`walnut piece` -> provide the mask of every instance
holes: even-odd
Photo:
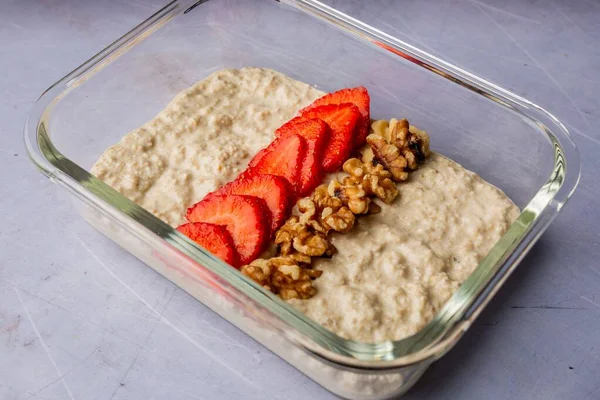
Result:
[[[389,124],[390,138],[390,143],[397,147],[399,151],[404,157],[406,159],[408,168],[414,170],[424,161],[429,152],[429,136],[423,131],[417,130],[415,129],[411,132],[409,124],[407,120],[403,119],[399,121],[395,119],[391,119]]]
[[[343,171],[348,173],[351,177],[362,178],[367,171],[365,170],[366,165],[371,163],[362,162],[362,161],[356,158],[350,158],[344,162],[342,167]]]
[[[355,216],[345,205],[337,211],[323,218],[323,222],[327,225],[333,230],[340,233],[346,233],[350,231],[353,227],[355,222]]]
[[[370,201],[366,193],[362,188],[360,179],[358,179],[351,177],[345,177],[342,183],[336,180],[331,181],[328,188],[330,195],[341,200],[344,206],[345,206],[354,214],[364,214],[368,212],[368,208]],[[334,213],[332,212],[327,212],[327,216]],[[326,217],[322,215],[322,219]]]
[[[343,170],[351,176],[355,178],[362,178],[366,175],[374,175],[380,178],[391,178],[391,173],[387,170],[379,163],[377,161],[373,162],[373,161],[364,162],[356,158],[351,158],[346,161],[343,166]]]
[[[291,254],[293,251],[293,240],[296,234],[296,232],[302,228],[302,224],[299,223],[299,219],[297,216],[293,216],[277,231],[275,235],[274,242],[278,247],[279,253],[285,255]]]
[[[375,134],[371,134],[366,138],[367,142],[372,149],[374,154],[374,160],[383,165],[391,174],[393,181],[403,181],[408,178],[408,174],[405,170],[407,166],[407,160],[403,157],[398,148],[394,145],[387,143],[383,137]]]
[[[293,246],[296,251],[311,256],[321,256],[329,253],[332,254],[331,250],[332,246],[325,235],[320,232],[309,233],[308,229],[298,236],[293,239]]]
[[[272,269],[270,265],[269,260],[263,259],[257,259],[253,261],[252,260],[251,264],[242,266],[240,270],[243,274],[249,277],[262,286],[270,290],[270,280],[272,273]]]
[[[297,206],[300,213],[299,219],[300,223],[307,225],[315,231],[323,234],[327,235],[331,228],[323,223],[322,217],[323,213],[320,209],[317,209],[317,205],[313,199],[308,197],[300,199],[297,203]],[[325,207],[326,210],[331,210],[331,207]]]
[[[332,256],[336,249],[331,245],[327,239],[327,234],[332,230],[343,233],[349,231],[354,225],[354,215],[346,206],[342,199],[345,188],[340,186],[338,191],[336,184],[341,185],[339,182],[334,180],[328,185],[320,185],[311,198],[304,198],[298,201],[298,208],[301,213],[299,221],[306,225],[306,229],[313,234],[313,238],[307,239],[305,243],[293,243],[294,249],[301,252],[305,252],[304,244],[317,248],[316,252],[322,250],[326,241],[328,246],[326,251],[320,255]],[[295,236],[305,238],[297,233]]]
[[[274,243],[278,245],[280,254],[286,256],[298,252],[310,256],[321,256],[325,255],[329,256],[334,254],[335,249],[329,241],[324,233],[314,230],[309,224],[301,222],[298,216],[292,216],[276,233]]]
[[[414,135],[418,136],[421,142],[421,149],[425,156],[427,158],[430,154],[430,138],[426,131],[421,130],[414,126],[410,125],[409,128],[409,132]]]
[[[391,204],[396,197],[398,196],[399,192],[397,188],[395,183],[389,178],[385,178],[381,179],[375,175],[367,175],[363,178],[362,185],[365,191],[369,195],[375,195],[382,201],[386,204]]]
[[[367,195],[366,191],[362,188],[361,180],[353,177],[347,177],[342,181],[343,187],[340,193],[340,198],[353,214],[359,215],[360,214],[367,214],[371,200]]]
[[[315,295],[317,291],[311,281],[321,276],[322,271],[305,268],[295,263],[295,260],[289,257],[275,257],[268,260],[262,259],[255,260],[250,264],[242,267],[241,272],[272,292],[279,295],[285,300],[293,298],[307,299]]]
[[[397,187],[391,179],[391,173],[380,164],[375,164],[372,162],[364,162],[354,158],[346,161],[343,167],[344,171],[350,174],[350,177],[345,178],[343,182],[337,190],[338,194],[344,193],[342,189],[346,184],[354,183],[355,185],[360,182],[360,186],[363,190],[359,194],[368,198],[371,196],[376,196],[386,204],[390,204],[399,194]],[[369,208],[370,204],[366,204],[366,209],[361,213],[370,213]],[[372,208],[378,212],[382,209]],[[330,193],[332,184],[330,182]]]
[[[323,210],[330,207],[332,211],[335,212],[344,205],[341,200],[335,196],[335,193],[330,193],[330,185],[324,184],[317,187],[311,197],[316,206],[319,210]]]
[[[377,134],[383,137],[389,142],[390,138],[389,125],[390,121],[386,120],[376,120],[371,122],[371,133]]]
[[[281,277],[283,279],[276,279],[278,287],[277,289],[278,293],[283,300],[287,300],[295,298],[302,299],[308,299],[314,296],[317,292],[317,290],[310,279],[318,278],[310,276],[301,276],[301,279],[288,281],[287,276],[282,274],[278,274],[277,277]],[[318,271],[320,276],[321,271]],[[315,270],[310,272],[316,272]]]
[[[322,271],[303,268],[292,264],[286,264],[278,267],[273,274],[271,281],[271,290],[275,293],[279,294],[285,301],[294,298],[307,299],[313,296],[317,293],[317,289],[313,285],[313,280],[321,276]]]
[[[391,173],[383,167],[383,165],[379,163],[375,160],[371,161],[373,162],[365,163],[365,164],[364,168],[366,172],[366,175],[372,175],[376,176],[381,179],[387,178],[391,178]]]
[[[344,163],[343,168],[350,176],[343,179],[342,183],[335,180],[330,182],[328,189],[329,194],[342,200],[343,204],[348,207],[351,212],[357,215],[361,214],[376,213],[381,211],[380,207],[376,205],[371,207],[372,202],[369,196],[376,196],[389,205],[398,195],[398,191],[395,185],[390,179],[391,173],[384,168],[382,164],[370,162],[364,162],[356,158],[350,158]]]

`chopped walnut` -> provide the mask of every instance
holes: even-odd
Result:
[[[342,168],[351,176],[344,179],[344,185],[339,185],[343,187],[347,184],[353,183],[356,184],[360,182],[360,186],[363,190],[364,194],[367,198],[370,196],[376,196],[387,204],[390,204],[397,196],[399,192],[394,182],[390,179],[391,175],[381,164],[373,164],[373,162],[362,162],[358,159],[348,159]],[[367,204],[367,209],[362,212],[366,214],[370,212],[368,208],[371,205]],[[338,193],[342,193],[342,189],[338,189]],[[330,192],[332,185],[330,183]],[[375,210],[378,208],[372,208]]]
[[[343,170],[353,177],[358,178],[363,178],[366,174],[374,175],[380,178],[391,178],[391,173],[387,170],[379,163],[371,161],[366,162],[362,162],[356,158],[351,158],[346,161],[343,166]]]
[[[333,254],[332,246],[325,235],[320,232],[315,232],[311,233],[306,230],[306,233],[293,239],[293,248],[297,251],[310,256],[321,256],[327,254]]]
[[[257,259],[253,261],[252,260],[251,264],[242,266],[240,270],[243,274],[249,277],[262,286],[270,289],[270,278],[272,274],[272,269],[270,265],[269,260],[263,259]]]
[[[303,268],[296,265],[288,264],[284,261],[274,272],[271,281],[271,290],[275,293],[279,294],[284,300],[295,298],[306,299],[312,297],[317,293],[317,289],[313,285],[312,280],[321,276],[323,271]]]
[[[367,212],[370,200],[367,196],[360,183],[360,180],[353,179],[350,177],[346,177],[341,184],[338,180],[332,180],[329,185],[329,194],[333,197],[340,199],[344,205],[354,214],[363,214]],[[326,211],[327,217],[332,214],[335,214],[331,208],[331,212]],[[322,215],[322,219],[326,217]]]
[[[383,165],[391,174],[393,181],[403,181],[408,178],[408,174],[405,170],[407,166],[407,160],[403,157],[398,148],[394,145],[387,143],[383,137],[375,134],[371,134],[366,138],[367,142],[372,149],[374,154],[374,160]]]
[[[389,142],[390,138],[389,131],[389,129],[388,129],[390,121],[386,120],[376,120],[371,122],[371,133],[377,134],[383,137]]]
[[[320,224],[320,220],[319,211],[313,199],[308,197],[300,199],[297,203],[297,207],[300,214],[299,217],[299,221],[303,224],[307,224],[318,232],[326,234],[330,230]]]
[[[355,221],[355,216],[345,205],[337,211],[323,218],[323,222],[329,226],[333,230],[340,233],[345,233],[351,230],[354,225]]]
[[[339,197],[342,201],[349,209],[354,214],[366,214],[369,209],[369,205],[371,201],[366,192],[363,188],[361,183],[362,181],[353,177],[346,177],[343,181],[342,189],[339,194]]]
[[[312,281],[307,279],[292,280],[288,282],[286,275],[278,274],[277,278],[281,277],[283,279],[276,279],[279,287],[277,288],[279,296],[284,300],[295,299],[293,298],[304,299],[308,299],[314,296],[317,292],[317,290],[314,286]],[[312,277],[307,275],[307,278],[312,279],[316,278],[319,276]],[[321,271],[318,270],[320,277]],[[317,271],[310,271],[313,272],[317,272]]]
[[[367,163],[365,163],[365,167],[364,168],[366,172],[366,174],[376,176],[381,179],[387,178],[391,178],[391,174],[390,171],[386,170],[383,165],[374,160],[374,161]]]
[[[302,223],[297,216],[292,216],[276,233],[274,242],[279,246],[280,253],[285,256],[298,252],[310,256],[332,255],[336,250],[324,234],[314,230],[311,226],[306,223]]]
[[[351,176],[344,178],[341,184],[338,180],[331,181],[328,187],[328,191],[330,195],[341,199],[343,204],[348,207],[351,212],[355,214],[366,214],[373,210],[380,212],[380,208],[370,206],[371,202],[370,196],[377,196],[386,202],[391,202],[397,195],[397,190],[389,178],[391,175],[389,171],[385,170],[381,164],[374,164],[371,162],[363,162],[359,159],[355,158],[350,158],[344,164],[342,169]]]
[[[431,151],[430,150],[430,140],[429,136],[426,132],[426,131],[421,130],[416,127],[412,125],[409,126],[409,131],[410,133],[419,137],[421,141],[421,147],[425,157],[428,157]]]
[[[363,178],[362,185],[366,193],[370,195],[375,195],[382,201],[386,204],[391,204],[394,199],[398,196],[399,192],[395,184],[391,179],[387,178],[380,179],[380,178],[374,175],[367,175]]]
[[[292,258],[288,257],[276,257],[268,260],[262,259],[257,259],[250,264],[242,267],[241,272],[272,292],[279,295],[284,299],[298,298],[305,299],[312,297],[317,292],[313,285],[312,280],[318,278],[323,271],[304,268],[296,264]]]
[[[404,157],[406,159],[408,168],[414,170],[424,161],[429,152],[429,136],[423,131],[413,129],[412,133],[408,121],[405,119],[400,120],[392,119],[389,124],[390,136],[390,143],[397,147],[399,151]]]
[[[301,229],[301,225],[299,222],[299,217],[293,216],[276,232],[274,242],[278,247],[279,253],[286,255],[293,253],[293,240],[297,230]]]
[[[317,187],[311,197],[315,204],[318,209],[323,210],[327,208],[331,208],[334,213],[336,211],[343,206],[342,202],[339,198],[335,197],[335,193],[330,193],[330,185],[324,184]]]
[[[328,225],[323,222],[323,216],[331,214],[332,208],[330,207],[326,207],[322,210],[317,210],[317,205],[312,198],[304,198],[299,200],[297,204],[300,215],[300,222],[307,225],[315,231],[325,235],[327,235],[331,229]],[[326,201],[324,196],[322,201]]]
[[[359,178],[362,178],[365,173],[367,172],[365,166],[370,163],[365,163],[360,160],[356,158],[350,158],[343,163],[342,169],[346,172],[351,176]]]

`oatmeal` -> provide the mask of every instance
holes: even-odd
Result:
[[[398,185],[401,193],[390,206],[380,202],[381,210],[378,214],[361,216],[352,230],[344,234],[333,234],[331,241],[338,251],[331,259],[315,259],[314,268],[323,271],[321,277],[313,281],[318,293],[307,301],[294,299],[289,302],[322,325],[345,338],[369,342],[400,339],[415,333],[430,321],[517,217],[520,211],[502,192],[475,174],[437,153],[432,153],[424,164],[411,174],[407,181]]]
[[[259,282],[269,274],[277,275],[276,283],[284,298],[308,316],[342,337],[369,342],[400,339],[416,332],[429,322],[516,218],[520,211],[501,191],[442,155],[432,152],[422,165],[424,156],[413,142],[420,131],[403,122],[392,134],[383,120],[373,124],[374,135],[367,137],[372,152],[363,154],[363,160],[377,157],[392,174],[387,181],[378,180],[370,190],[378,196],[368,200],[364,193],[349,184],[336,188],[347,201],[348,207],[324,207],[321,217],[334,232],[329,237],[332,247],[324,238],[327,233],[301,233],[294,224],[302,215],[291,221],[275,240],[289,252],[266,263],[258,260],[247,266],[245,272]],[[245,68],[219,71],[181,93],[153,120],[129,134],[103,154],[91,170],[97,177],[174,227],[184,222],[186,209],[209,193],[237,176],[246,166],[250,158],[273,139],[273,131],[324,93],[267,68]],[[330,257],[313,259],[313,271],[300,269],[295,265],[304,262],[298,248]],[[302,214],[309,215],[314,204],[298,204]],[[343,177],[333,173],[326,180],[336,179],[343,184]],[[353,164],[343,168],[352,176]],[[345,209],[353,224],[342,213]],[[337,190],[326,186],[321,191]],[[396,147],[385,144],[393,140]]]
[[[246,166],[250,158],[273,139],[273,131],[294,116],[297,111],[324,94],[308,84],[293,80],[273,70],[254,68],[219,70],[177,95],[167,107],[151,121],[126,135],[120,142],[106,150],[91,169],[92,173],[125,196],[175,228],[184,222],[186,209],[210,192],[236,177]]]

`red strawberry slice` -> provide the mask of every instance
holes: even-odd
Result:
[[[331,135],[323,156],[323,170],[329,173],[337,171],[349,156],[353,148],[353,141],[354,131],[361,117],[359,110],[355,105],[348,103],[337,105],[333,104],[319,106],[302,112],[301,116],[308,119],[315,118],[321,119],[329,125],[331,131]]]
[[[247,171],[252,170],[251,174],[269,174],[283,177],[289,182],[295,196],[299,187],[298,182],[302,162],[306,153],[306,143],[305,139],[298,135],[294,134],[284,138],[277,138],[266,148],[262,150],[251,160]]]
[[[252,196],[238,195],[214,195],[204,199],[188,209],[186,217],[190,222],[205,222],[224,226],[232,237],[235,248],[239,256],[239,262],[233,266],[239,267],[252,261],[260,254],[267,242],[271,222],[268,218],[269,212],[263,200]]]
[[[253,174],[251,170],[242,174],[236,179],[210,194],[209,196],[230,194],[237,195],[245,195],[254,196],[264,200],[270,212],[271,216],[270,237],[282,225],[289,216],[291,210],[293,197],[293,191],[285,178],[279,176],[262,174]]]
[[[320,184],[323,177],[322,161],[325,148],[329,140],[330,134],[329,126],[323,121],[319,119],[306,119],[303,117],[295,117],[275,131],[275,137],[287,137],[296,133],[306,139],[307,145],[307,149],[300,173],[299,188],[299,197],[305,196],[311,193],[318,184]]]
[[[225,262],[234,266],[239,264],[239,257],[234,245],[233,239],[225,227],[209,223],[197,222],[183,224],[176,229],[187,236]]]
[[[360,87],[343,89],[332,93],[327,94],[316,100],[310,105],[300,111],[300,114],[304,114],[307,111],[322,105],[352,103],[357,107],[361,114],[360,122],[359,122],[354,142],[354,146],[357,147],[363,145],[369,132],[370,118],[370,97],[367,89],[362,86],[358,86]]]

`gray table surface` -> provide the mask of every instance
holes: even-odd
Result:
[[[161,6],[162,0],[134,0],[79,2],[72,0],[36,1],[4,1],[0,2],[0,293],[0,399],[108,399],[329,398],[333,396],[88,226],[76,213],[52,183],[35,170],[25,154],[21,132],[29,109],[43,90]],[[573,198],[471,330],[450,353],[432,366],[406,399],[600,399],[600,235],[596,228],[599,218],[600,170],[600,78],[600,0],[480,0],[390,1],[331,1],[344,11],[530,99],[552,111],[565,123],[579,146],[583,164],[582,183]],[[268,379],[269,386],[258,385]]]

